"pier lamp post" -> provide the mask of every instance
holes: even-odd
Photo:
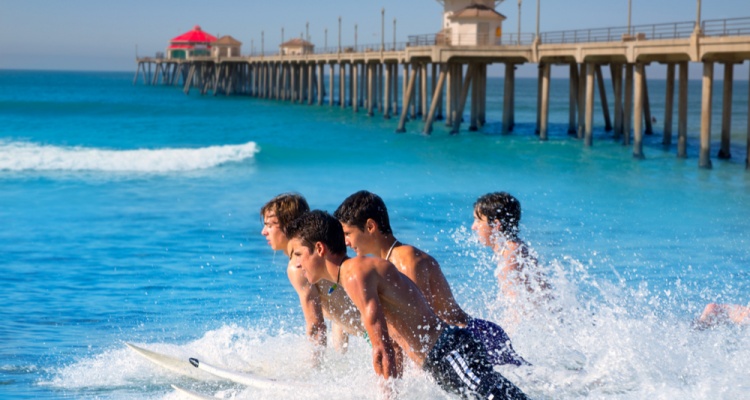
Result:
[[[284,29],[282,26],[281,31],[281,43],[283,46],[284,42]],[[280,52],[283,56],[283,53],[281,49],[280,48]]]
[[[517,40],[517,44],[520,45],[521,43],[521,10],[522,0],[518,0],[518,27]]]
[[[310,38],[309,33],[309,22],[310,21],[306,22],[306,27],[305,40],[309,42]]]
[[[357,50],[358,42],[358,27],[356,23],[354,26],[354,46],[355,52],[359,50]]]
[[[632,34],[631,33],[631,18],[632,4],[632,0],[628,0],[628,21],[627,25],[628,29],[628,35]]]
[[[262,31],[261,34],[261,56],[265,55],[264,54],[264,31]]]
[[[327,33],[328,31],[326,27],[324,30],[324,47],[326,50],[327,52]]]
[[[254,39],[251,39],[251,42],[250,53],[252,57],[254,54]]]
[[[537,4],[536,27],[536,39],[539,40],[540,30],[540,0],[537,0]]]
[[[393,23],[393,51],[396,51],[396,18],[394,18]]]
[[[701,0],[697,0],[697,13],[696,26],[696,30],[700,30],[701,28]]]
[[[341,18],[339,15],[338,22],[338,53],[341,53]]]
[[[381,51],[382,53],[385,49],[384,44],[384,15],[385,11],[383,7],[381,10]]]

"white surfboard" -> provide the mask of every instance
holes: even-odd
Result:
[[[211,365],[199,360],[195,358],[189,358],[190,363],[196,368],[214,375],[243,385],[261,389],[277,388],[298,389],[303,387],[292,382],[280,381],[274,379],[261,377],[254,374],[233,371]]]
[[[171,387],[177,392],[189,399],[208,400],[214,400],[217,398],[208,396],[180,387],[176,385],[172,384]]]
[[[190,362],[167,355],[148,350],[127,342],[124,342],[127,346],[141,356],[154,363],[175,373],[198,380],[216,380],[215,376],[193,367]]]

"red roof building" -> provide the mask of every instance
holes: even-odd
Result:
[[[167,49],[167,57],[171,59],[184,59],[196,56],[209,56],[211,51],[211,44],[217,40],[216,37],[203,31],[199,25],[195,25],[193,30],[187,32],[172,39]]]

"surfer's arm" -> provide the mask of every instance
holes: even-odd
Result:
[[[326,327],[321,304],[319,291],[317,286],[310,284],[305,277],[301,269],[289,267],[288,270],[288,277],[299,297],[300,303],[306,323],[306,331],[308,338],[312,341],[314,345],[324,348],[326,345]]]
[[[376,373],[386,379],[400,376],[392,340],[388,332],[384,311],[379,296],[376,278],[377,274],[374,271],[370,273],[359,273],[347,280],[346,289],[347,293],[360,311],[362,322],[368,334],[372,347],[373,366]]]

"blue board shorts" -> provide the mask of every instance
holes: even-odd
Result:
[[[520,366],[530,364],[517,354],[512,347],[510,339],[503,329],[498,325],[489,321],[477,319],[470,319],[466,327],[469,332],[484,345],[489,361],[494,365],[503,365],[510,364]]]
[[[527,398],[525,394],[511,382],[499,373],[493,370],[492,364],[488,358],[484,345],[478,340],[466,329],[448,325],[442,332],[423,364],[423,369],[430,374],[445,391],[460,395],[465,398],[522,400]]]

